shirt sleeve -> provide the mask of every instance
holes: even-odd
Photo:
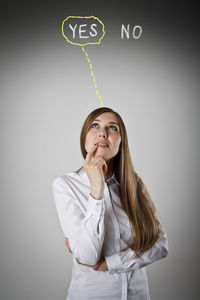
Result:
[[[155,215],[156,218],[159,224],[159,235],[157,239],[155,244],[148,250],[142,254],[139,258],[133,258],[135,255],[135,251],[131,250],[130,248],[125,251],[121,251],[105,257],[106,262],[108,267],[108,271],[111,273],[115,273],[115,272],[119,273],[132,271],[143,267],[163,258],[167,256],[168,254],[168,241],[165,229],[164,228],[163,224],[159,215],[158,210],[156,210]],[[150,201],[152,201],[147,189],[145,185],[143,184],[142,190]]]
[[[81,263],[93,266],[96,265],[100,258],[103,243],[105,234],[104,221],[105,207],[103,198],[99,200],[94,199],[89,193],[88,198],[86,213],[81,209],[74,195],[66,182],[60,177],[53,180],[52,189],[60,224],[65,237],[69,238],[68,239],[73,256],[78,259]]]
[[[135,255],[135,251],[131,250],[130,248],[125,251],[121,251],[105,257],[106,262],[108,267],[108,271],[111,273],[115,273],[115,272],[119,273],[132,271],[143,267],[163,258],[167,256],[168,254],[168,242],[167,238],[166,233],[162,224],[160,220],[159,229],[159,235],[157,240],[155,244],[138,258],[133,258]]]

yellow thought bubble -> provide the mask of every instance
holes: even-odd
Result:
[[[96,17],[92,16],[83,16],[85,17],[79,16],[68,16],[67,18],[63,20],[62,25],[62,34],[63,36],[70,44],[82,46],[91,45],[100,44],[105,34],[104,26],[103,22]],[[72,42],[69,37],[65,34],[64,29],[65,22],[66,22],[71,19],[79,19],[79,23],[81,18],[82,19],[84,20],[87,19],[94,19],[95,22],[97,20],[102,27],[102,33],[100,37],[97,42],[89,42],[85,43],[85,42],[82,43]]]

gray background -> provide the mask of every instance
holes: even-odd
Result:
[[[32,5],[18,2],[2,10],[1,25],[1,64],[0,95],[1,160],[0,237],[1,241],[0,262],[0,300],[54,300],[65,299],[67,288],[70,281],[72,262],[64,242],[64,238],[59,224],[51,189],[51,185],[54,178],[66,172],[77,170],[83,163],[79,142],[80,131],[84,120],[89,113],[100,105],[93,83],[88,64],[80,47],[68,44],[61,35],[61,21],[69,15],[94,15],[104,22],[106,34],[101,45],[85,47],[93,66],[97,83],[104,105],[112,108],[120,113],[126,125],[133,164],[145,183],[163,219],[169,240],[169,256],[147,267],[151,296],[152,300],[199,299],[199,220],[199,193],[200,161],[199,114],[200,110],[199,93],[199,48],[196,6],[176,3],[160,6],[155,2],[140,5],[132,0],[132,4],[109,4],[88,2],[69,4],[62,2],[37,4]],[[141,39],[120,40],[121,24],[140,25],[144,28]]]

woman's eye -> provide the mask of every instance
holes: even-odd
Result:
[[[116,126],[112,125],[110,126],[113,130],[114,128],[114,131],[117,131],[118,130]]]
[[[90,126],[93,128],[96,128],[95,124],[96,125],[98,125],[98,123],[94,123]]]

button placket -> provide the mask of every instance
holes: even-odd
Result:
[[[126,271],[125,273],[121,273],[122,281],[122,287],[121,294],[122,292],[121,296],[121,300],[127,300],[127,286],[128,288],[127,276]]]
[[[109,187],[109,186],[107,183],[105,188],[106,198],[107,204],[111,214],[111,218],[114,225],[114,228],[117,230],[115,231],[118,243],[116,245],[116,249],[117,247],[116,251],[120,251],[121,250],[120,245],[120,230],[117,218],[114,211],[111,197],[111,193]]]

